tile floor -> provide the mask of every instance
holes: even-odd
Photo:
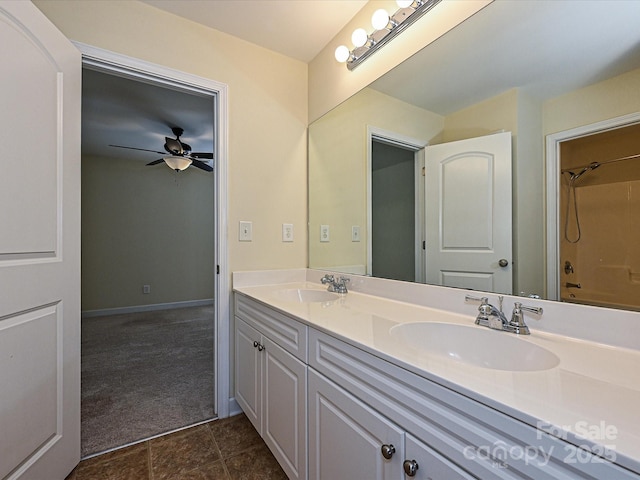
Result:
[[[67,478],[67,480],[229,480],[287,480],[285,474],[245,415],[241,414],[230,418],[214,421],[98,456],[82,461]]]

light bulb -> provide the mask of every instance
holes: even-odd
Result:
[[[383,9],[380,9],[375,11],[371,19],[373,27],[377,30],[381,30],[387,26],[389,22],[389,15],[387,11]]]
[[[366,44],[368,37],[368,35],[366,31],[362,28],[357,28],[353,33],[351,38],[353,43],[355,47],[361,47]]]
[[[335,49],[335,57],[338,62],[343,63],[347,61],[350,56],[350,52],[348,48],[343,45],[341,45]]]
[[[406,8],[412,5],[413,4],[413,0],[396,0],[396,2],[399,8]]]

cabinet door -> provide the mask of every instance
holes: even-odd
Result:
[[[261,338],[260,334],[253,328],[248,325],[237,317],[235,317],[236,326],[235,333],[235,378],[236,400],[242,409],[259,433],[262,433],[261,418],[261,395],[260,352],[253,342],[260,342]]]
[[[417,480],[470,480],[475,478],[458,467],[458,466],[436,452],[428,446],[409,434],[406,434],[405,439],[406,444],[405,449],[405,460],[403,464],[403,468],[405,472],[406,478],[413,478]]]
[[[309,479],[315,480],[358,479],[376,480],[389,479],[402,479],[404,475],[402,468],[404,457],[404,434],[398,427],[333,383],[310,368],[309,373]],[[382,453],[383,448],[395,450],[388,460]]]
[[[290,479],[307,479],[307,451],[306,447],[307,431],[307,399],[306,395],[307,383],[307,366],[270,340],[264,337],[264,348],[262,352],[263,396],[263,438]]]

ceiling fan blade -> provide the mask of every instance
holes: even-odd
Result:
[[[201,152],[193,152],[188,155],[191,157],[199,159],[213,159],[213,153]]]
[[[148,163],[146,164],[147,166],[154,165],[164,162],[164,159],[162,158]]]
[[[166,151],[174,155],[183,155],[184,151],[182,144],[179,140],[170,138],[165,136],[165,143],[164,147]]]
[[[108,145],[111,147],[121,148],[128,149],[136,150],[141,151],[151,152],[161,154],[165,154],[165,152],[163,152],[152,150],[134,147],[125,146],[115,145]]]
[[[211,166],[206,163],[196,159],[192,159],[192,166],[199,168],[208,172],[212,172],[214,170]]]

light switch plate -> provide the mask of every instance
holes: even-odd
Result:
[[[239,224],[239,241],[252,241],[252,222],[248,221],[240,221]]]
[[[321,225],[320,228],[320,242],[329,242],[330,240],[330,234],[329,225]]]
[[[360,226],[352,226],[352,242],[360,242]]]
[[[285,242],[293,242],[294,239],[294,235],[293,224],[282,224],[282,241]]]

